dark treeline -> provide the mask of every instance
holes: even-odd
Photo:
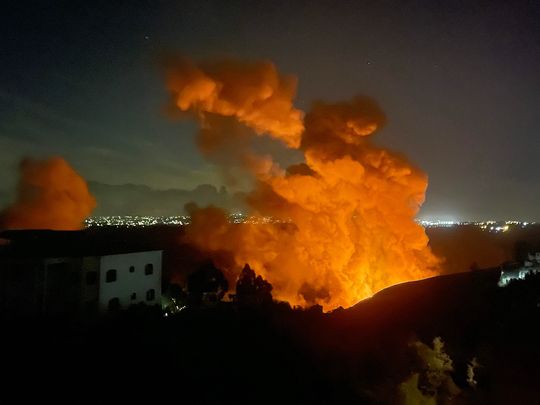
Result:
[[[272,287],[246,267],[233,301],[205,303],[196,299],[183,310],[165,317],[159,308],[140,306],[93,322],[15,321],[4,324],[2,336],[4,380],[8,393],[11,381],[24,381],[27,386],[44,385],[46,390],[31,390],[24,394],[54,399],[56,403],[98,401],[118,395],[123,401],[140,403],[144,393],[151,395],[154,402],[163,400],[193,404],[245,403],[346,404],[352,403],[381,404],[411,403],[403,384],[418,374],[417,395],[447,404],[475,404],[536,403],[540,343],[540,276],[513,282],[505,288],[497,288],[498,271],[472,272],[403,284],[384,291],[352,308],[323,313],[320,307],[301,309],[267,299]],[[191,279],[192,293],[198,294],[204,281]],[[451,360],[451,369],[446,370],[432,365],[446,362],[446,355]],[[473,361],[477,363],[471,384],[467,368]],[[434,341],[438,336],[445,347],[437,352]],[[208,267],[201,271],[214,281],[213,271]],[[74,401],[71,392],[75,388],[81,400]],[[223,284],[218,280],[214,290],[221,291]]]

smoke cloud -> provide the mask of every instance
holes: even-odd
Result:
[[[266,134],[282,140],[291,147],[298,147],[303,129],[302,112],[294,108],[292,100],[296,92],[296,78],[280,75],[274,65],[268,62],[243,63],[230,60],[196,64],[189,60],[176,58],[166,61],[167,73],[167,86],[172,96],[174,104],[182,111],[191,111],[198,114],[203,124],[207,115],[212,114],[227,117],[233,117],[253,129],[259,135]]]
[[[385,124],[385,115],[374,100],[360,96],[348,102],[334,103],[317,102],[305,116],[293,107],[295,80],[281,76],[271,63],[212,62],[197,65],[183,60],[180,64],[168,68],[168,86],[172,94],[173,104],[182,111],[191,112],[201,125],[198,142],[202,153],[228,170],[233,155],[236,163],[240,161],[256,180],[254,188],[246,197],[253,216],[274,218],[274,222],[230,224],[224,212],[212,207],[204,208],[190,207],[193,222],[186,232],[184,240],[209,256],[234,280],[246,263],[274,286],[274,297],[300,305],[320,304],[326,309],[351,305],[390,285],[435,275],[440,261],[431,252],[424,229],[413,220],[424,200],[428,176],[397,153],[375,146],[372,141],[373,134]],[[269,155],[259,156],[247,148],[231,147],[238,143],[239,136],[220,116],[235,120],[244,126],[241,138],[248,141],[250,137],[267,134],[283,142],[286,147],[302,150],[305,161],[283,170]]]
[[[85,220],[91,213],[96,205],[96,201],[89,191],[85,181],[63,158],[55,157],[45,160],[23,159],[19,168],[20,174],[16,199],[14,203],[0,213],[0,229],[33,229],[74,230],[81,229]]]

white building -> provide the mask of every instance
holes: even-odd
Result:
[[[161,304],[162,250],[133,251],[136,249],[120,246],[107,246],[106,242],[98,246],[88,247],[78,239],[71,247],[64,241],[74,239],[69,235],[62,235],[61,243],[54,243],[41,249],[33,249],[33,245],[41,246],[41,243],[30,243],[26,240],[20,243],[13,243],[17,248],[0,252],[0,314],[9,317],[51,315],[55,316],[82,317],[94,314],[111,312],[129,308],[131,305],[143,303],[149,305]],[[42,236],[39,232],[37,241],[43,241]]]
[[[98,293],[98,306],[101,311],[107,311],[121,308],[125,309],[134,304],[143,303],[153,305],[161,302],[161,293],[162,250],[101,256],[99,260],[99,270],[88,269],[85,273],[85,280],[88,288],[88,281],[96,277],[99,282]]]

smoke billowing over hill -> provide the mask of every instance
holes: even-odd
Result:
[[[166,61],[166,84],[171,96],[170,110],[181,116],[196,120],[201,125],[196,141],[204,157],[221,166],[226,179],[232,168],[240,169],[254,180],[254,188],[245,198],[252,215],[273,216],[287,225],[255,226],[251,224],[229,225],[225,213],[212,207],[206,208],[190,207],[193,223],[188,227],[184,241],[204,252],[234,280],[246,262],[271,282],[277,297],[301,305],[320,304],[327,308],[350,305],[389,285],[436,274],[439,261],[431,252],[424,229],[413,220],[424,200],[428,177],[401,155],[375,145],[373,136],[386,122],[385,114],[374,100],[362,95],[345,102],[332,103],[318,102],[306,114],[293,106],[297,81],[289,75],[282,75],[272,63],[229,60],[195,62],[182,58],[172,58]],[[289,168],[281,168],[273,155],[257,151],[249,145],[254,138],[267,135],[303,153],[304,161]]]

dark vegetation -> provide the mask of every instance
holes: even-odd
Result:
[[[212,305],[192,305],[180,312],[165,318],[158,308],[142,306],[93,322],[11,322],[3,325],[3,353],[4,382],[21,379],[55,387],[55,402],[68,402],[71,398],[65,387],[86,390],[85,398],[102,398],[111,394],[120,395],[125,401],[137,401],[143,393],[191,404],[248,403],[344,403],[389,404],[398,403],[400,384],[422,369],[411,343],[420,341],[430,345],[434,337],[441,336],[454,367],[450,376],[462,392],[452,400],[438,403],[467,404],[537,403],[540,353],[540,276],[514,282],[504,288],[497,288],[498,271],[484,270],[397,285],[349,309],[342,309],[326,314],[318,307],[303,309],[291,308],[288,304],[268,301],[268,284],[249,273],[235,302],[223,302]],[[480,365],[476,373],[477,387],[473,388],[467,384],[467,364],[475,357]]]
[[[440,404],[539,404],[538,383],[540,376],[540,276],[513,282],[505,288],[497,288],[499,269],[482,269],[393,286],[351,308],[325,313],[318,306],[302,309],[271,300],[272,286],[246,266],[236,283],[236,293],[230,303],[221,301],[232,285],[215,266],[192,255],[186,258],[198,270],[182,277],[187,289],[179,288],[168,276],[165,289],[180,302],[188,304],[183,310],[165,317],[158,307],[137,306],[125,312],[90,321],[23,320],[4,322],[1,337],[2,342],[3,400],[13,393],[20,399],[34,397],[56,403],[106,402],[110,399],[124,403],[159,402],[194,404],[244,403],[249,404],[282,403],[289,404],[400,404],[400,385],[419,372],[419,390],[425,395],[434,394]],[[434,389],[429,380],[429,371],[413,346],[421,342],[430,347],[435,337],[440,337],[453,366],[448,375],[461,392],[452,396],[442,388]],[[480,364],[475,372],[476,387],[468,382],[467,369],[473,358]],[[155,237],[145,239],[149,245],[163,243],[163,234],[156,231]],[[168,255],[169,266],[181,257],[179,253]],[[521,252],[524,247],[514,243],[515,252]],[[22,383],[27,389],[16,388]],[[172,230],[168,238],[176,237]],[[531,239],[528,246],[536,246]]]

